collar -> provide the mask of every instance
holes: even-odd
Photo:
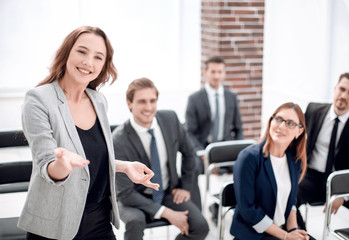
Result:
[[[209,95],[213,95],[213,96],[217,93],[219,94],[217,95],[221,95],[220,96],[224,94],[224,89],[222,83],[219,87],[218,90],[213,89],[207,82],[204,87],[205,87],[205,89]]]
[[[155,115],[155,117],[154,117],[151,125],[149,129],[142,126],[135,122],[133,115],[131,115],[130,119],[130,123],[133,128],[134,128],[136,132],[140,133],[144,133],[148,131],[150,129],[154,129],[158,127],[158,123]]]
[[[349,115],[349,111],[346,113],[340,116],[338,116],[337,115],[334,110],[333,104],[332,104],[329,110],[329,116],[331,120],[334,120],[337,116],[338,118],[341,123],[346,123],[347,119],[348,121]]]

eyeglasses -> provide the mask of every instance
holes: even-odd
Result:
[[[300,128],[304,127],[303,126],[302,124],[298,124],[291,120],[286,120],[279,116],[272,116],[271,119],[275,121],[274,122],[278,125],[280,125],[284,122],[285,122],[285,126],[290,129],[294,129],[297,125]]]

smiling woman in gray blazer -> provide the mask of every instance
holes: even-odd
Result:
[[[119,219],[117,203],[115,195],[115,172],[125,172],[133,182],[157,189],[159,185],[149,182],[154,173],[143,164],[115,160],[112,140],[107,115],[107,103],[105,97],[96,90],[111,79],[112,84],[116,79],[117,73],[112,61],[113,49],[105,33],[100,28],[84,26],[77,29],[68,35],[57,52],[50,70],[49,76],[26,94],[22,114],[22,120],[23,130],[31,148],[33,163],[33,169],[26,201],[19,221],[18,226],[28,232],[27,239],[115,239],[110,222],[119,229]]]

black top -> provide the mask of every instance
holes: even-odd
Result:
[[[90,161],[90,164],[88,165],[90,174],[90,182],[86,205],[102,202],[103,198],[110,195],[109,178],[109,169],[108,152],[105,140],[98,118],[92,128],[85,130],[76,127],[82,144],[85,152],[86,159]]]
[[[85,130],[76,127],[86,156],[86,159],[90,161],[89,167],[90,177],[90,183],[84,212],[77,235],[75,236],[74,240],[86,239],[102,239],[104,240],[115,239],[110,222],[110,216],[111,204],[109,198],[110,194],[109,171],[109,161],[108,152],[104,136],[98,119],[97,117],[95,124],[91,129]]]

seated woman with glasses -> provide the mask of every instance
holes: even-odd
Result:
[[[230,232],[238,240],[252,239],[256,240],[261,239],[311,239],[306,231],[297,229],[296,208],[296,195],[299,182],[305,174],[306,166],[306,157],[305,118],[300,107],[296,104],[289,102],[278,107],[270,118],[268,124],[265,134],[260,143],[249,147],[243,150],[239,155],[234,168],[234,187],[237,204],[231,227]]]

